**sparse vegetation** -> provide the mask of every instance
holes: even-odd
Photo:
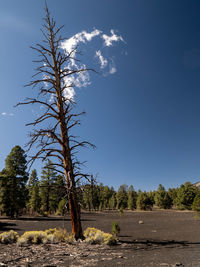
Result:
[[[28,231],[23,234],[18,240],[18,244],[22,245],[27,244],[40,244],[51,243],[66,242],[70,243],[73,242],[74,238],[72,234],[70,234],[65,230],[67,229],[59,229],[53,228],[55,229],[51,229],[44,231]]]
[[[195,197],[192,205],[192,209],[198,213],[200,213],[200,192],[198,192],[198,193]]]
[[[196,195],[197,195],[198,191],[198,189],[197,187],[192,185],[190,182],[186,182],[186,183],[181,185],[177,192],[176,203],[177,208],[181,210],[187,209],[190,210],[192,209],[192,205]]]
[[[166,190],[165,189],[161,184],[160,184],[157,191],[156,191],[154,199],[155,199],[155,203],[159,208],[164,209],[170,209],[172,207],[173,201]]]
[[[67,201],[65,200],[67,199],[64,199],[60,200],[60,201],[58,205],[57,212],[56,211],[57,215],[59,215],[63,216],[65,212],[66,208]]]
[[[120,216],[122,216],[123,212],[123,207],[120,207],[119,212]]]
[[[19,237],[18,233],[12,230],[8,232],[4,232],[0,234],[0,243],[5,244],[9,244],[17,242],[17,241]]]
[[[72,243],[75,241],[74,236],[70,233],[67,232],[66,229],[61,229],[52,228],[54,229],[49,229],[45,231],[27,231],[25,232],[19,237],[18,233],[12,230],[8,232],[4,232],[0,234],[0,243],[5,244],[10,244],[18,242],[16,243],[19,245],[38,244],[57,243],[61,242]],[[100,244],[113,245],[117,243],[116,239],[112,234],[108,233],[106,233],[98,229],[88,227],[84,232],[85,242],[92,244]],[[117,223],[116,223],[113,229],[115,229],[115,233],[119,233],[120,229]]]
[[[104,232],[98,229],[89,227],[84,231],[85,242],[87,242],[91,244],[102,244],[113,245],[117,243],[116,239],[113,235],[108,233],[104,233]]]
[[[150,198],[146,192],[139,191],[141,192],[138,193],[137,202],[137,209],[142,210],[152,210],[153,204]]]
[[[118,236],[118,234],[119,234],[121,230],[119,224],[117,222],[113,222],[112,227],[112,232],[114,236]]]
[[[25,232],[18,240],[18,244],[20,245],[29,244],[42,244],[47,243],[51,240],[53,240],[53,234],[47,235],[47,233],[43,231],[27,231],[29,232]]]

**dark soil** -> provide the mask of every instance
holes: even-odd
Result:
[[[121,228],[119,239],[119,244],[111,247],[103,245],[88,245],[81,241],[71,245],[67,244],[58,244],[38,245],[23,247],[19,247],[15,244],[11,245],[0,245],[0,266],[83,266],[146,266],[185,266],[200,267],[200,218],[195,218],[194,212],[175,211],[172,210],[168,211],[132,212],[124,212],[121,216],[116,212],[108,211],[110,212],[82,213],[82,222],[84,230],[88,226],[97,228],[107,232],[111,232],[112,222],[117,221]],[[6,218],[0,218],[0,232],[14,230],[21,234],[25,231],[32,230],[45,230],[51,228],[65,227],[70,232],[71,226],[69,215],[66,215],[64,222],[62,217],[24,217],[17,220],[9,220]],[[144,222],[139,225],[139,221]]]

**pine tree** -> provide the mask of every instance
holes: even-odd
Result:
[[[136,209],[137,194],[132,185],[131,185],[128,190],[128,209],[129,209],[131,210]]]
[[[5,163],[5,167],[1,173],[2,178],[0,184],[0,203],[1,211],[5,213],[12,218],[14,218],[14,216],[18,216],[21,209],[25,208],[28,195],[27,188],[26,190],[26,185],[28,178],[28,174],[26,171],[26,155],[23,149],[19,146],[15,146],[7,157]]]
[[[48,160],[45,165],[43,169],[42,168],[42,173],[40,185],[40,189],[41,205],[42,212],[50,213],[48,212],[53,211],[54,211],[54,202],[55,198],[53,196],[53,192],[57,173],[50,168],[49,169],[49,165],[52,165],[52,161]]]
[[[27,188],[28,190],[29,199],[27,205],[28,209],[29,209],[34,212],[39,212],[40,210],[41,201],[39,193],[39,181],[37,175],[37,171],[34,169],[31,174],[29,180]]]
[[[98,187],[99,202],[99,209],[101,212],[104,207],[104,193],[103,193],[104,191],[104,187],[102,183],[100,183]]]
[[[198,191],[198,188],[190,183],[191,182],[186,182],[186,183],[181,185],[178,190],[177,192],[176,203],[177,207],[180,209],[189,209],[189,211],[192,207],[193,202],[196,195]]]
[[[36,182],[33,186],[31,192],[31,194],[29,202],[29,206],[33,212],[38,212],[39,214],[41,206],[41,201],[39,189],[39,182]]]
[[[116,196],[117,200],[117,208],[120,209],[120,208],[125,209],[127,206],[128,197],[127,194],[127,185],[121,185],[119,188]]]
[[[65,202],[67,202],[66,195],[66,184],[65,184],[63,175],[58,175],[57,176],[55,172],[54,173],[53,175],[56,175],[52,180],[51,187],[50,204],[50,210],[55,213],[57,211],[59,203],[62,199],[65,199]]]
[[[113,210],[114,209],[116,208],[117,203],[116,199],[116,195],[115,192],[114,192],[109,200],[109,208]]]
[[[149,196],[148,197],[148,193],[144,191],[145,192],[143,192],[139,190],[138,193],[137,200],[136,205],[137,203],[137,209],[142,210],[152,210],[153,204],[153,203]]]
[[[33,186],[37,183],[38,183],[38,181],[37,172],[35,168],[34,171],[33,169],[29,179],[28,186],[29,187],[31,188]]]
[[[90,211],[91,211],[92,205],[91,190],[91,186],[89,184],[85,184],[87,185],[84,185],[83,194],[82,193],[83,197],[83,207],[89,210]]]
[[[157,191],[156,190],[155,197],[155,203],[159,208],[168,209],[172,207],[173,201],[170,197],[168,193],[162,185],[160,184]]]
[[[63,216],[65,214],[67,201],[64,197],[62,200],[61,199],[58,205],[57,212],[56,211],[57,215],[59,215]]]
[[[109,199],[111,198],[112,194],[112,193],[109,187],[108,186],[104,186],[103,193],[104,207],[104,209],[109,208]]]
[[[91,182],[90,186],[91,190],[90,189],[91,193],[91,206],[93,210],[94,210],[98,209],[99,205],[99,194],[98,187],[94,178],[92,174],[91,178]]]

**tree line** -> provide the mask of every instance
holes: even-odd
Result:
[[[40,179],[35,168],[29,175],[26,169],[26,155],[23,149],[19,146],[15,146],[5,160],[5,167],[0,173],[0,214],[8,216],[12,218],[17,217],[21,214],[38,214],[45,215],[52,214],[63,215],[69,209],[68,204],[68,197],[66,191],[66,184],[64,176],[59,174],[50,167],[54,164],[48,160],[42,169]],[[118,210],[123,211],[124,209],[133,210],[137,209],[144,210],[152,210],[153,206],[162,209],[169,209],[173,207],[182,210],[186,209],[191,210],[200,211],[200,190],[189,182],[186,183],[177,188],[170,188],[167,190],[160,184],[157,190],[148,192],[140,190],[136,191],[133,186],[121,185],[117,191],[112,187],[105,186],[101,183],[97,184],[92,176],[90,184],[77,184],[78,194],[79,209],[92,211],[113,210]]]

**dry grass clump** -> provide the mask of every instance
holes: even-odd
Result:
[[[28,231],[23,234],[18,240],[18,244],[20,245],[27,244],[42,244],[51,243],[66,242],[70,243],[73,242],[73,236],[68,233],[67,232],[65,229],[59,229],[53,228],[55,229],[49,229],[45,231]]]
[[[52,228],[54,229],[49,229],[45,231],[28,231],[23,234],[19,237],[18,233],[12,230],[8,232],[1,233],[0,236],[0,243],[7,244],[16,243],[16,241],[18,245],[36,244],[57,243],[61,242],[72,243],[74,242],[74,236],[66,231],[66,229],[60,229]],[[106,233],[98,229],[89,227],[84,231],[85,242],[92,244],[102,244],[113,245],[117,243],[116,239],[112,234]]]
[[[91,244],[102,244],[113,245],[117,243],[116,239],[113,235],[108,233],[104,233],[104,232],[98,229],[89,227],[84,231],[85,241]]]
[[[19,237],[18,233],[12,230],[8,231],[10,232],[4,232],[0,234],[0,243],[5,244],[9,244],[17,242],[17,241]]]
[[[18,239],[18,243],[19,245],[28,244],[40,244],[49,243],[50,241],[54,241],[54,236],[52,234],[48,235],[43,231],[27,231]]]
[[[49,229],[45,231],[47,234],[48,235],[52,234],[53,235],[54,235],[56,242],[65,242],[72,243],[74,240],[74,238],[72,234],[68,233],[66,229],[58,228],[60,229],[53,228],[55,229]]]

